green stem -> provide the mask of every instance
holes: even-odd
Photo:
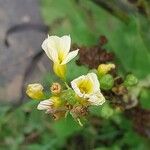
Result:
[[[64,82],[64,83],[68,90],[69,88],[70,90],[69,84],[68,86],[67,82]]]

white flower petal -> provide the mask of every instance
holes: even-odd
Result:
[[[51,109],[52,104],[53,106],[53,101],[51,99],[47,99],[47,100],[42,101],[38,104],[37,109],[40,110],[46,110]]]
[[[75,50],[75,51],[70,52],[66,57],[61,64],[62,64],[62,65],[67,63],[71,60],[77,55],[79,50]]]
[[[60,38],[56,36],[48,36],[48,38],[44,40],[44,42],[42,44],[42,48],[50,59],[54,62],[57,62],[58,60],[58,49],[57,51],[59,44],[60,46],[59,42],[60,44],[59,40],[60,42]]]
[[[102,105],[105,101],[105,97],[101,94],[103,93],[98,92],[98,93],[92,95],[88,100],[91,104],[92,105],[96,105],[97,106]]]
[[[90,80],[93,82],[93,93],[95,93],[99,91],[100,91],[100,85],[96,74],[94,73],[88,73],[87,76],[89,79]]]
[[[64,53],[66,57],[68,53],[69,53],[71,45],[71,40],[70,35],[65,35],[61,37],[60,40],[60,46],[61,46],[59,50],[62,50]]]
[[[71,82],[71,85],[76,94],[80,97],[83,97],[85,95],[83,94],[82,94],[77,84],[79,81],[84,79],[86,77],[83,75],[75,79]]]
[[[50,50],[48,48],[48,41],[49,40],[45,39],[42,44],[41,46],[42,48],[45,52],[48,57],[53,61],[53,59],[50,52],[49,53]]]
[[[44,40],[44,42],[42,44],[42,48],[50,59],[55,63],[57,63],[62,64],[62,65],[67,63],[77,55],[78,51],[79,50],[74,51],[69,53],[71,45],[71,40],[70,35],[66,35],[61,37],[55,36],[48,36],[48,38]]]

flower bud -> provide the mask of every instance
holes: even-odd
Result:
[[[61,85],[58,83],[53,83],[51,87],[50,88],[52,94],[57,94],[55,95],[60,94],[61,90]]]
[[[100,64],[98,67],[98,75],[101,76],[102,76],[108,73],[110,70],[115,68],[115,65],[110,63],[111,64]]]
[[[114,84],[114,80],[112,76],[109,74],[107,74],[103,76],[100,78],[100,87],[104,90],[108,90],[112,88]]]
[[[43,86],[41,84],[35,83],[33,84],[29,84],[27,87],[26,93],[30,98],[39,100],[43,98],[44,96],[43,90]]]
[[[124,86],[128,87],[136,85],[138,83],[138,79],[132,74],[128,74],[125,79],[124,84],[123,82]]]

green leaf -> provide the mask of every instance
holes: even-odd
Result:
[[[143,108],[148,109],[150,109],[150,90],[145,88],[143,88],[140,94],[140,99],[139,97],[140,101],[140,102]]]
[[[53,123],[53,129],[55,133],[57,136],[58,137],[62,140],[63,140],[68,137],[72,135],[81,130],[81,128],[75,120],[74,120],[69,114],[67,118],[66,118]]]
[[[77,66],[75,62],[75,59],[71,61],[67,66],[67,79],[68,83],[72,81],[74,79],[82,75],[84,75],[88,73],[88,68],[84,66]]]
[[[106,119],[110,118],[113,114],[114,112],[112,108],[111,108],[107,102],[106,102],[101,106],[92,106],[88,109],[90,109],[90,113],[93,115],[100,117],[102,117]]]

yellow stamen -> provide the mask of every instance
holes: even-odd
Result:
[[[82,94],[83,93],[88,94],[92,92],[93,90],[93,84],[90,80],[86,79],[82,80],[80,80],[77,85],[79,88]]]

